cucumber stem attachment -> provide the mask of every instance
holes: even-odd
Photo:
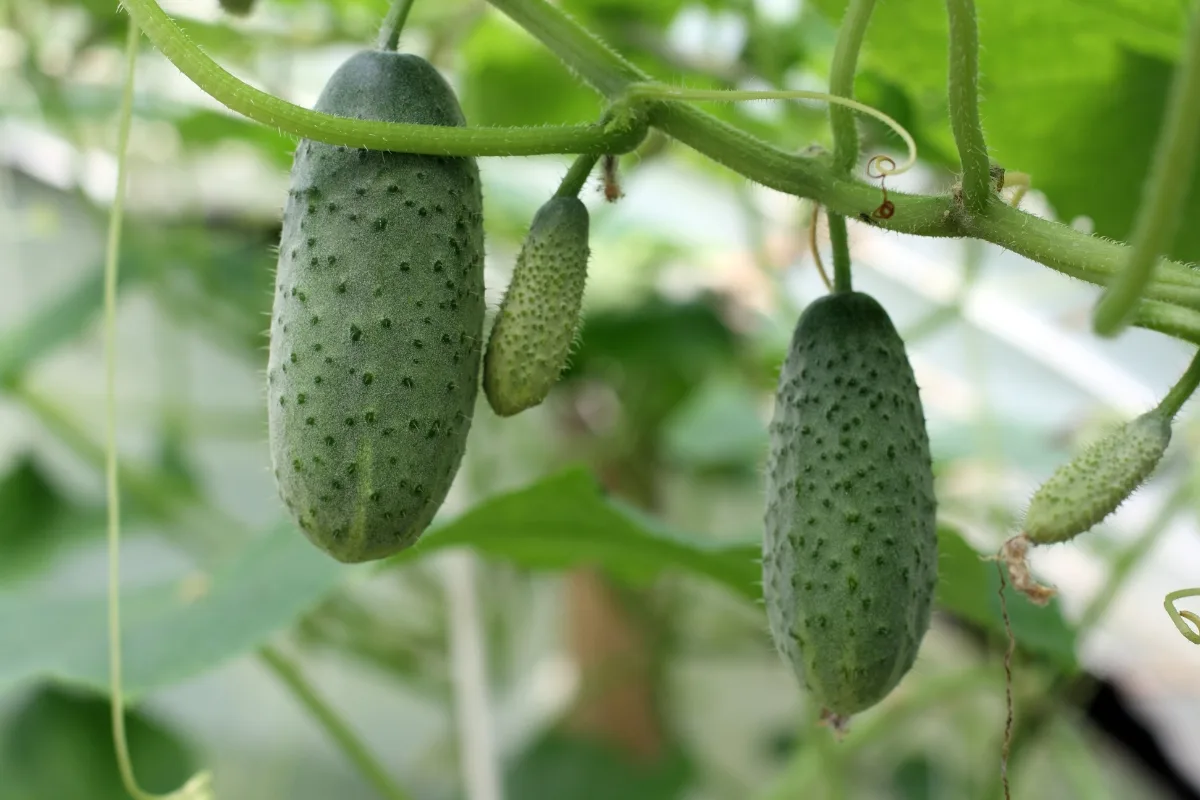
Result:
[[[1163,398],[1155,409],[1169,419],[1174,419],[1184,404],[1195,392],[1200,383],[1200,350],[1198,350],[1184,373]]]
[[[381,26],[378,46],[380,50],[392,52],[398,50],[399,39],[415,0],[394,0]]]
[[[564,177],[555,193],[556,197],[575,197],[579,194],[599,159],[598,155],[590,154],[577,156]]]
[[[833,213],[827,213],[827,221],[833,258],[834,276],[833,292],[849,292],[853,290],[847,226],[845,216]]]

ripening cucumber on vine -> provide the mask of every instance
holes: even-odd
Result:
[[[920,395],[901,339],[884,308],[868,294],[844,290],[811,302],[799,319],[778,381],[766,476],[766,508],[763,550],[763,590],[770,630],[778,651],[826,711],[843,720],[876,704],[890,692],[910,669],[929,624],[937,575],[936,503],[928,438]]]
[[[1172,421],[1200,383],[1200,356],[1199,352],[1178,381],[1154,408],[1118,426],[1087,446],[1055,471],[1034,493],[1025,512],[1020,533],[1006,542],[1001,552],[1015,586],[1034,601],[1043,605],[1055,593],[1039,583],[1030,576],[1027,554],[1030,547],[1066,542],[1090,530],[1113,513],[1150,478],[1165,455],[1172,438]]]
[[[383,558],[412,545],[432,519],[447,494],[463,456],[477,393],[484,309],[482,196],[477,165],[472,158],[389,153],[303,141],[297,148],[279,250],[267,376],[271,456],[280,494],[293,519],[309,539],[340,561],[353,562]],[[331,77],[316,104],[319,109],[347,117],[450,126],[463,125],[462,113],[449,85],[428,62],[414,55],[363,50],[346,61]]]

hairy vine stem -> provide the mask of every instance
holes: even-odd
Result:
[[[974,0],[947,0],[949,23],[949,47],[948,106],[951,126],[959,153],[963,172],[961,186],[963,204],[971,214],[984,213],[992,194],[990,164],[978,107],[978,35]]]
[[[122,0],[129,15],[158,49],[202,90],[235,111],[264,124],[300,136],[336,145],[447,156],[514,156],[556,153],[621,153],[634,149],[645,137],[646,127],[632,115],[619,115],[606,124],[505,128],[475,128],[393,123],[343,118],[306,109],[250,86],[213,62],[153,0]]]
[[[1183,56],[1173,78],[1164,125],[1155,148],[1153,165],[1145,183],[1126,264],[1116,279],[1109,287],[1095,310],[1093,326],[1097,333],[1107,336],[1115,335],[1128,323],[1130,314],[1151,278],[1160,255],[1169,250],[1180,222],[1196,159],[1196,152],[1200,139],[1200,10],[1194,3],[1189,33]]]

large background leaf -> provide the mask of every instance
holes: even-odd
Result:
[[[187,580],[122,593],[124,680],[127,693],[133,696],[195,676],[259,645],[331,592],[348,570],[319,552],[288,524],[256,538],[235,559],[198,583]],[[32,592],[0,594],[0,687],[7,688],[36,676],[50,677],[105,692],[108,678],[105,600],[103,596],[65,596],[60,592]]]
[[[1061,219],[1091,216],[1098,234],[1127,240],[1162,117],[1165,97],[1185,20],[1186,4],[1170,2],[1143,3],[1123,0],[1089,3],[1055,0],[1034,3],[982,0],[977,4],[979,21],[981,113],[992,158],[1007,168],[1031,173],[1034,187],[1046,193]],[[904,90],[913,106],[916,125],[929,145],[926,155],[940,155],[952,164],[955,152],[948,122],[946,99],[948,30],[944,3],[933,0],[892,0],[877,4],[862,57],[867,94],[878,94],[870,85],[872,75]],[[1171,251],[1176,258],[1200,258],[1200,228],[1183,225]],[[841,18],[845,0],[820,0],[819,5],[833,21]],[[1200,213],[1200,190],[1193,190],[1187,202],[1190,217]]]

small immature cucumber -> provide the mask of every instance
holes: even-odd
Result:
[[[885,310],[866,293],[847,292],[828,295],[810,304],[800,317],[780,376],[770,434],[763,567],[763,590],[771,633],[779,652],[828,713],[844,719],[881,701],[910,669],[929,624],[937,574],[936,510],[930,452],[920,397],[903,343]]]
[[[270,448],[280,495],[296,523],[314,543],[340,561],[355,562],[386,557],[413,544],[441,506],[461,461],[477,394],[484,312],[482,198],[474,159],[360,150],[303,140],[296,151],[280,246],[267,376]],[[453,91],[429,63],[415,56],[367,50],[354,55],[335,72],[317,101],[316,109],[344,117],[437,125],[465,124]]]
[[[1158,409],[1154,409],[1126,423],[1092,444],[1054,473],[1034,494],[1024,520],[1024,534],[1034,544],[1045,544],[1063,542],[1090,529],[1118,508],[1152,473],[1164,455],[1171,438],[1170,417]]]
[[[564,369],[578,328],[587,272],[589,216],[585,205],[575,196],[555,196],[541,207],[535,216],[523,245],[489,339],[484,362],[484,390],[491,407],[499,416],[510,416],[542,403]]]

